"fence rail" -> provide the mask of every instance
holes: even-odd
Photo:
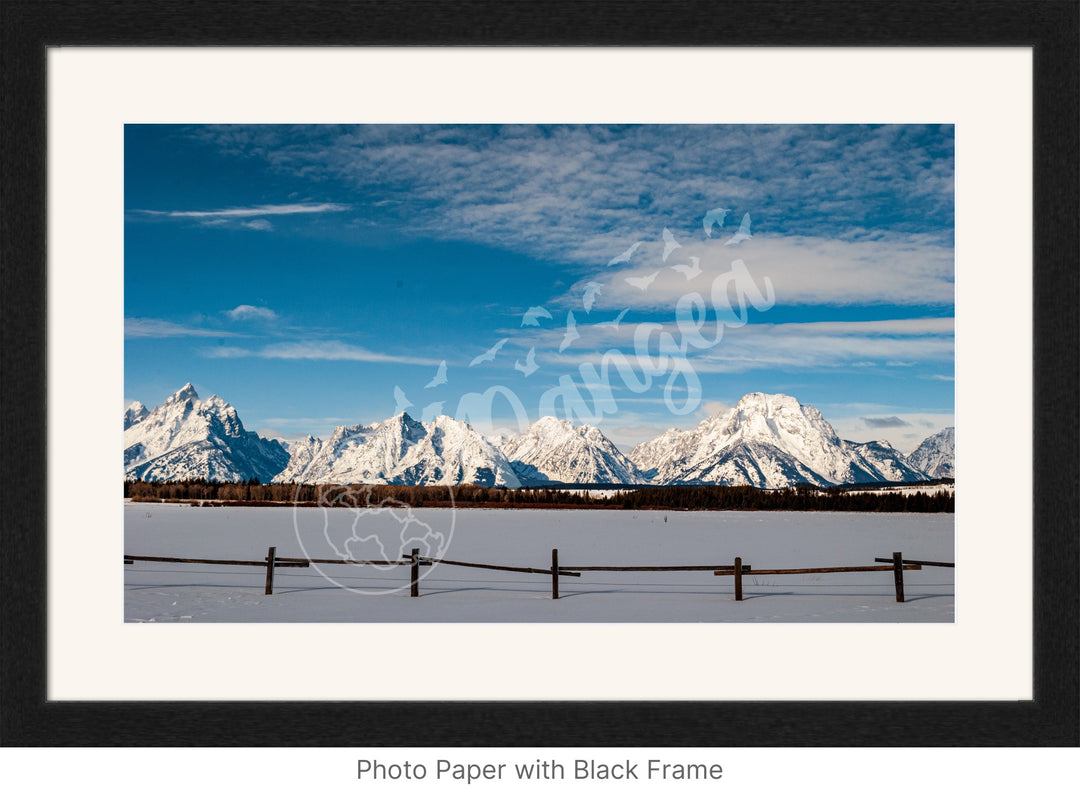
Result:
[[[733,570],[734,565],[697,565],[693,566],[564,566],[565,570],[575,571],[616,572],[656,572],[679,571],[710,571]]]
[[[925,566],[955,567],[954,563],[935,561],[903,559],[901,552],[894,552],[892,558],[875,558],[875,563],[890,563],[886,565],[830,566],[826,567],[755,569],[737,556],[731,565],[599,566],[560,566],[558,549],[553,549],[550,568],[521,567],[458,561],[420,555],[417,547],[399,560],[366,560],[278,557],[275,547],[270,547],[264,560],[238,560],[132,555],[124,555],[124,565],[131,565],[137,562],[154,562],[265,567],[266,571],[265,595],[272,595],[275,568],[307,568],[314,564],[372,566],[408,566],[410,570],[410,596],[419,597],[419,568],[440,564],[477,569],[551,575],[552,599],[559,599],[559,576],[579,577],[585,572],[651,572],[696,571],[710,572],[717,577],[734,576],[735,601],[744,601],[742,577],[746,576],[841,573],[893,572],[896,602],[905,602],[903,575],[905,571],[920,570]]]
[[[545,569],[526,567],[516,567],[488,564],[455,561],[438,558],[425,558],[429,560],[428,564],[443,564],[464,567],[514,572],[519,572],[541,574],[547,575],[552,573],[552,569]],[[575,569],[571,569],[561,566],[558,570],[560,575],[569,576],[580,577],[580,572],[575,573]]]
[[[200,564],[223,565],[255,566],[265,567],[267,563],[266,559],[257,561],[247,560],[235,560],[167,557],[149,556],[124,555],[125,564],[129,564],[136,561],[145,562],[189,563]],[[279,567],[308,567],[310,561],[305,559],[283,558],[275,558],[275,564]]]
[[[823,574],[828,573],[882,572],[891,570],[894,575],[895,598],[899,604],[905,601],[903,572],[909,570],[921,570],[922,566],[918,561],[903,561],[901,552],[894,552],[892,557],[887,560],[892,565],[884,566],[851,566],[752,570],[747,566],[743,567],[738,557],[733,571],[718,570],[713,573],[718,576],[735,576],[735,601],[743,601],[742,576],[747,575]],[[874,558],[879,561],[885,561],[885,558]]]
[[[922,560],[910,560],[906,559],[902,561],[906,565],[930,566],[955,568],[955,563],[951,562],[932,561]],[[891,563],[893,562],[892,558],[875,558],[875,562],[886,562]]]

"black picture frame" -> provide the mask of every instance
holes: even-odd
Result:
[[[265,0],[136,0],[30,2],[11,0],[0,6],[3,104],[0,191],[2,214],[2,383],[3,502],[0,553],[0,743],[9,746],[949,746],[1075,746],[1080,744],[1078,604],[1080,353],[1078,162],[1080,3],[1069,2],[900,2],[767,0],[763,2],[551,2],[539,4]],[[50,46],[119,46],[419,46],[964,46],[1032,46],[1034,55],[1034,511],[1034,700],[1010,702],[53,702],[47,699],[46,567],[47,388],[46,49]]]

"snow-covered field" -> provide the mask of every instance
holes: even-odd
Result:
[[[388,569],[336,565],[276,569],[274,595],[264,595],[265,569],[254,567],[139,562],[125,567],[125,621],[138,622],[951,622],[954,618],[953,569],[931,567],[905,573],[906,603],[895,603],[892,572],[754,576],[744,577],[744,602],[734,602],[733,579],[706,572],[585,572],[580,578],[560,577],[560,599],[552,600],[550,576],[438,565],[423,571],[419,598],[410,598],[407,565]],[[907,559],[953,561],[953,514],[906,514],[672,511],[435,509],[413,509],[412,529],[450,538],[443,558],[457,561],[546,568],[556,547],[561,566],[731,564],[736,556],[758,569],[866,565],[900,550]],[[262,560],[272,545],[278,557],[336,558],[346,537],[371,534],[378,527],[385,543],[399,544],[400,521],[386,513],[365,519],[360,529],[353,509],[215,508],[173,504],[125,503],[125,552],[133,555]],[[380,560],[380,554],[353,552],[353,556]],[[396,560],[399,547],[386,552]]]

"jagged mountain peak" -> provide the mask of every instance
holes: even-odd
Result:
[[[430,427],[435,427],[452,428],[475,433],[475,429],[470,422],[459,420],[448,415],[440,414],[435,417],[429,424]]]
[[[874,467],[884,480],[891,481],[920,481],[928,478],[922,471],[911,463],[902,453],[897,450],[886,440],[876,440],[862,443],[844,441],[846,445]]]
[[[806,482],[820,485],[884,481],[908,481],[952,474],[953,428],[928,438],[907,458],[884,440],[861,443],[841,440],[819,410],[788,394],[748,393],[733,406],[705,418],[689,431],[672,428],[624,455],[598,427],[549,416],[538,419],[516,435],[492,440],[475,431],[470,423],[441,414],[425,424],[403,410],[384,420],[336,428],[328,438],[306,437],[283,443],[246,431],[235,408],[215,393],[203,402],[189,382],[150,413],[137,401],[125,409],[125,471],[128,478],[173,479],[198,477],[238,482],[254,477],[264,481],[338,483],[521,485],[571,483],[634,484],[750,484],[771,489]]]
[[[151,413],[140,401],[134,401],[126,407],[124,413],[124,428],[125,430],[145,419]]]
[[[571,483],[608,483],[631,484],[644,483],[645,479],[630,460],[596,427],[585,424],[575,427],[571,422],[548,416],[539,419],[517,435],[503,442],[503,450],[517,474],[528,484]]]
[[[503,452],[489,440],[476,432],[470,424],[445,415],[439,415],[427,426],[425,435],[410,448],[396,467],[389,483],[398,484],[465,484],[520,486],[519,479]]]
[[[198,394],[192,383],[187,382],[182,387],[167,398],[164,404],[169,405],[183,402],[189,400],[199,400]]]
[[[655,483],[749,484],[770,488],[784,487],[803,482],[822,485],[891,480],[890,475],[904,468],[893,464],[896,459],[903,461],[903,455],[890,453],[884,463],[876,450],[857,450],[841,439],[817,408],[802,403],[792,395],[755,392],[745,395],[729,410],[707,418],[690,431],[671,430],[635,448],[631,455],[643,473]]]
[[[317,440],[293,447],[289,464],[274,480],[285,482],[387,484],[452,484],[469,483],[519,487],[517,476],[500,450],[466,423],[442,414],[426,425],[402,411],[389,418],[366,425],[337,427],[326,443]]]
[[[251,478],[268,481],[285,467],[290,456],[278,441],[266,439],[245,430],[236,410],[215,394],[206,402],[200,401],[193,385],[188,382],[153,411],[132,422],[131,407],[125,415],[125,476],[132,479],[171,480],[198,478],[225,481],[244,481]]]
[[[926,438],[907,458],[910,463],[931,478],[955,477],[955,427],[947,427],[942,430]]]

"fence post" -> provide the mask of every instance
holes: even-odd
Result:
[[[742,561],[741,557],[736,557],[734,561],[734,577],[735,599],[737,601],[743,601],[742,573]]]
[[[895,582],[896,602],[901,603],[905,602],[904,589],[904,570],[901,552],[893,552],[894,584]]]
[[[552,552],[551,572],[552,574],[552,599],[559,599],[558,549],[553,547]]]
[[[411,597],[419,597],[419,548],[413,548],[411,554]]]
[[[273,591],[273,585],[276,547],[272,546],[269,548],[266,560],[267,564],[265,591],[264,595],[272,595]]]

